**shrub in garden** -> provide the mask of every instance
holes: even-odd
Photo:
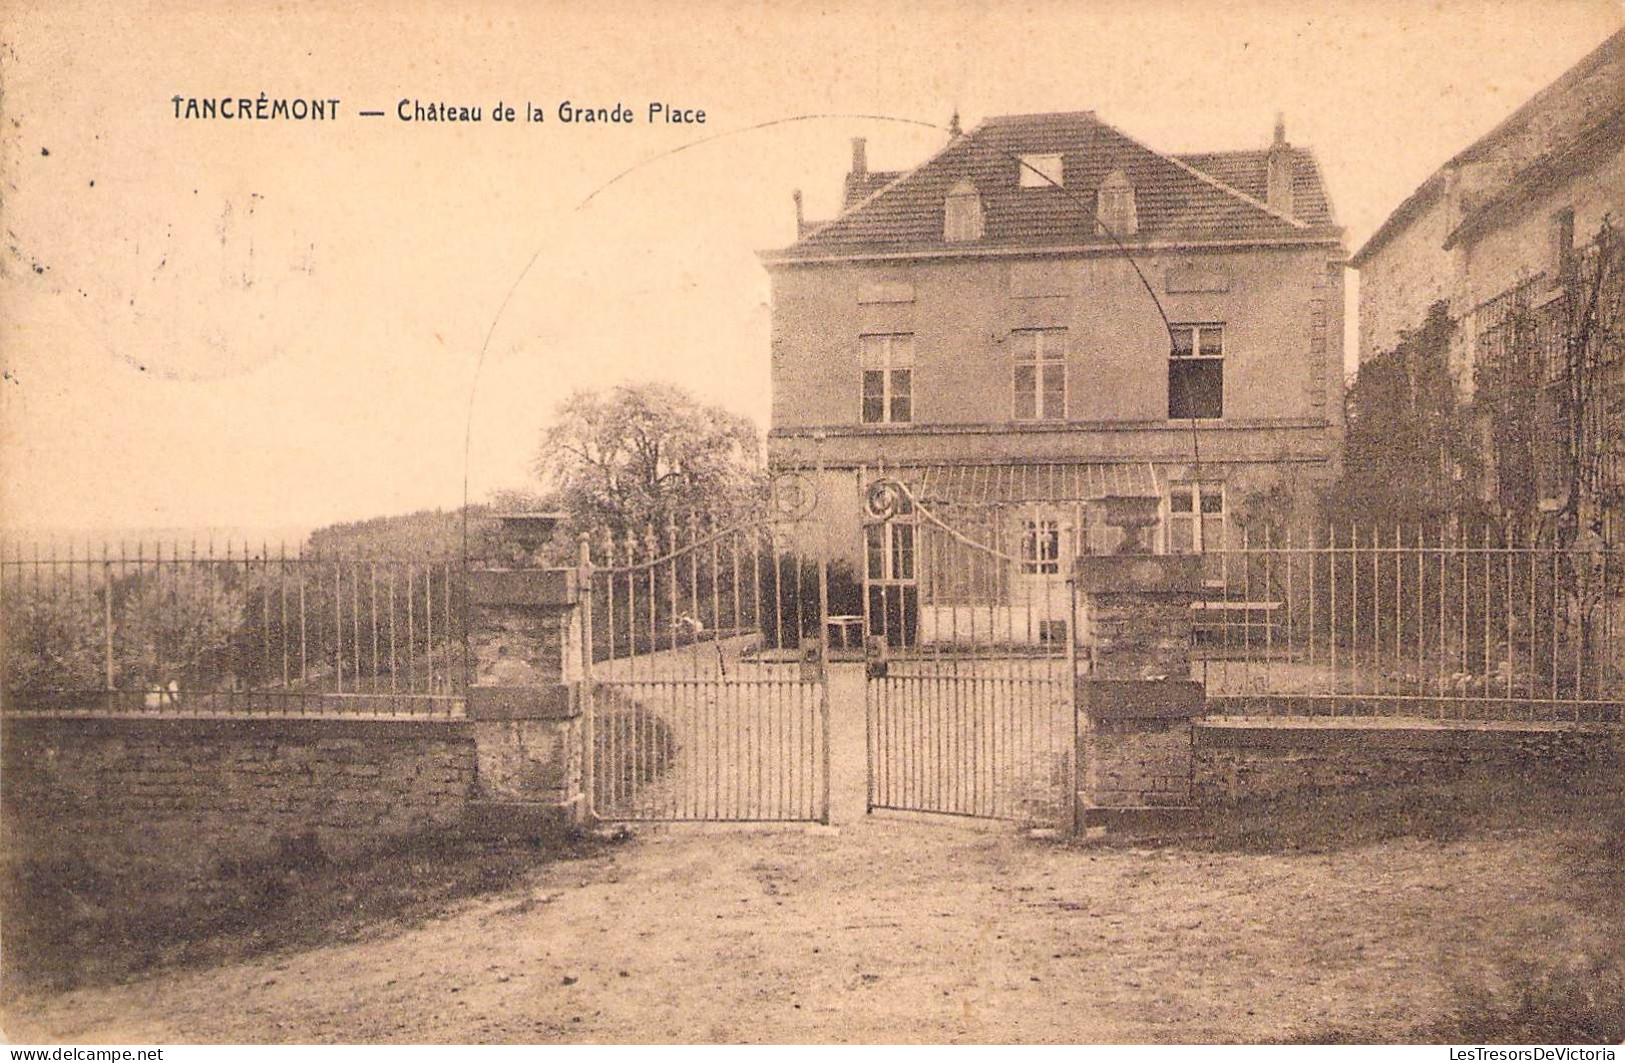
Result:
[[[663,717],[624,695],[599,688],[595,705],[594,754],[597,787],[605,793],[627,793],[656,781],[666,773],[676,759],[679,749],[675,731]]]

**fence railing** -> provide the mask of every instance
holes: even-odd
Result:
[[[1195,606],[1197,663],[1213,709],[1236,712],[1620,721],[1625,685],[1625,551],[1501,545],[1490,538],[1356,529],[1310,540],[1252,539],[1207,559],[1208,593]]]
[[[463,565],[458,559],[303,556],[280,549],[167,544],[11,550],[0,553],[0,638],[5,643],[0,688],[6,712],[323,713],[459,715],[468,672]]]

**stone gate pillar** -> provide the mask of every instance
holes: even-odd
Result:
[[[1133,554],[1081,556],[1075,562],[1076,587],[1085,611],[1093,657],[1091,673],[1077,679],[1079,819],[1083,826],[1135,826],[1167,820],[1191,805],[1192,719],[1203,712],[1204,688],[1190,679],[1191,607],[1200,587],[1200,556]]]
[[[477,569],[469,572],[469,638],[474,670],[466,699],[476,744],[475,800],[470,804],[471,827],[486,833],[538,837],[567,832],[582,825],[585,815],[581,576],[577,569],[516,567]]]

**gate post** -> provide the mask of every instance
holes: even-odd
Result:
[[[468,572],[469,640],[474,666],[466,700],[476,745],[475,799],[469,805],[470,826],[484,833],[544,838],[579,828],[586,817],[583,694],[582,574],[576,569],[528,567],[473,568]]]
[[[1093,660],[1091,675],[1077,677],[1079,787],[1079,818],[1083,827],[1131,827],[1166,823],[1191,807],[1192,719],[1203,712],[1204,687],[1190,678],[1191,607],[1200,586],[1200,556],[1192,555],[1119,554],[1082,556],[1075,561],[1076,591],[1085,598]]]
[[[582,819],[590,824],[596,822],[596,711],[593,669],[594,654],[593,593],[593,568],[589,534],[583,530],[578,539],[578,560],[580,603],[578,623],[580,660],[579,703],[583,716],[580,732],[582,764]]]

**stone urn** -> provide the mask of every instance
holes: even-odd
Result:
[[[500,526],[500,540],[503,550],[502,560],[513,567],[532,567],[542,564],[542,550],[551,540],[558,525],[568,518],[566,514],[553,512],[520,512],[495,514]]]
[[[1143,540],[1143,533],[1148,529],[1156,527],[1159,522],[1160,499],[1154,496],[1107,496],[1101,500],[1102,519],[1105,524],[1119,528],[1123,531],[1121,541],[1115,552],[1119,554],[1138,554],[1151,552],[1151,545]]]

